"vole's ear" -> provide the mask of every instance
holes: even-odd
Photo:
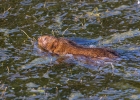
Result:
[[[58,45],[58,41],[59,43],[58,39],[55,39],[54,43],[53,41],[53,46],[55,49]]]

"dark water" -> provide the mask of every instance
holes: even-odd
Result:
[[[132,100],[140,100],[140,61],[140,13],[140,6],[137,0],[65,0],[0,0],[0,70],[0,98],[8,100],[15,99],[20,99],[27,100],[31,99],[54,100],[117,100]],[[92,64],[87,62],[85,58],[74,58],[70,55],[63,57],[55,55],[51,55],[47,53],[40,51],[37,46],[36,42],[32,43],[28,36],[36,39],[40,36],[45,34],[54,35],[60,37],[65,37],[70,39],[80,44],[85,46],[106,47],[114,49],[120,54],[120,59],[115,61],[107,62],[100,60],[93,61]]]

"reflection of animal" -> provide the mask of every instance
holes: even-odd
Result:
[[[88,57],[94,58],[97,57],[101,57],[116,58],[118,57],[118,54],[114,51],[109,49],[103,48],[89,48],[78,45],[74,42],[63,38],[57,38],[52,36],[44,35],[46,36],[42,36],[38,38],[38,44],[41,48],[50,52],[53,53],[61,55],[66,54],[81,55]]]

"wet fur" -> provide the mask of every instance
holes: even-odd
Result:
[[[88,57],[94,58],[99,57],[103,57],[114,58],[118,57],[118,54],[114,51],[110,49],[102,48],[89,48],[78,45],[74,42],[67,39],[62,38],[58,38],[51,36],[45,35],[47,36],[42,36],[38,38],[38,44],[41,48],[50,52],[53,53],[61,55],[69,54],[78,55],[82,55]]]

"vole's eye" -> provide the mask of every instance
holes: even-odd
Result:
[[[47,40],[47,38],[44,38],[44,40]]]

